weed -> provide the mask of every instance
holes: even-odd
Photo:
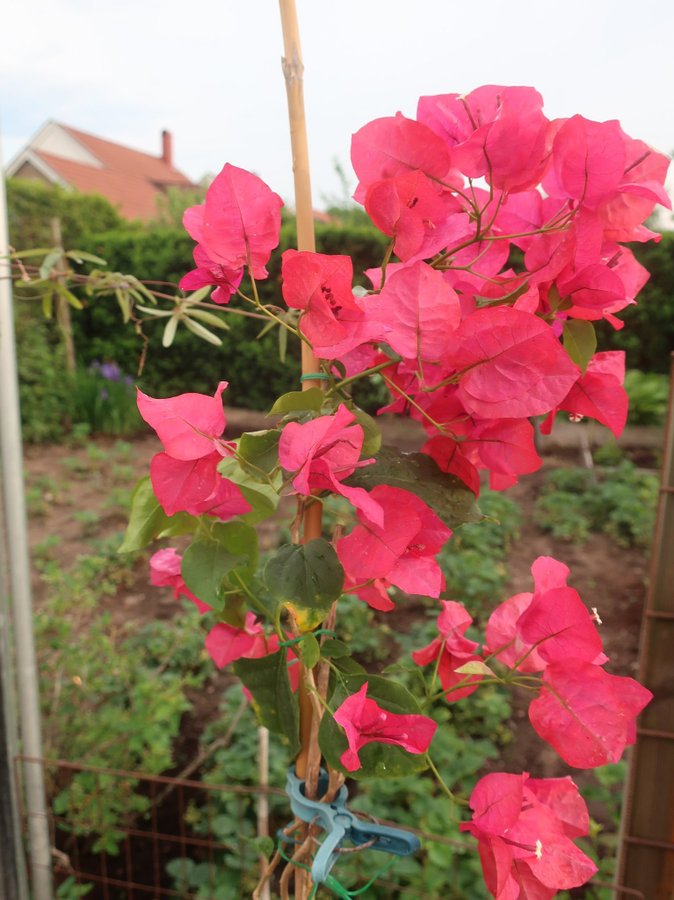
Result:
[[[127,485],[133,484],[135,480],[133,467],[127,464],[113,464],[109,470],[112,480],[117,484]]]
[[[72,518],[82,525],[82,534],[85,536],[89,536],[95,533],[100,526],[100,518],[99,514],[91,510],[82,509],[84,510],[77,510],[72,513]]]
[[[70,456],[62,459],[60,464],[69,472],[78,477],[86,477],[91,472],[91,466],[89,461],[76,456]]]
[[[658,489],[657,477],[640,471],[629,460],[622,460],[617,466],[597,468],[593,471],[582,469],[556,469],[549,472],[542,493],[535,506],[535,519],[540,527],[551,532],[555,537],[581,543],[593,532],[602,532],[610,536],[621,546],[648,547],[652,534]]]
[[[45,751],[46,756],[66,757],[92,765],[158,774],[173,765],[172,745],[179,732],[181,716],[190,706],[183,688],[202,689],[212,666],[206,664],[198,613],[192,609],[170,622],[157,621],[140,627],[131,622],[115,625],[109,613],[99,613],[101,598],[114,593],[133,578],[132,564],[111,551],[110,542],[101,542],[96,553],[80,559],[68,573],[52,563],[44,573],[48,597],[36,616],[36,635],[43,707]],[[148,810],[150,800],[139,791],[136,779],[112,779],[104,774],[82,772],[55,776],[49,786],[55,813],[66,818],[68,832],[92,837],[94,851],[116,854],[122,834],[120,828]]]

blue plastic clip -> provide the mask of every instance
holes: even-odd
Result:
[[[374,824],[360,819],[346,808],[348,793],[346,786],[342,786],[333,801],[329,803],[308,799],[304,793],[304,782],[297,777],[292,766],[288,772],[286,788],[293,814],[304,822],[315,822],[325,831],[325,837],[314,858],[311,873],[315,884],[324,883],[337,859],[339,849],[344,842],[349,841],[355,846],[369,844],[368,849],[378,850],[399,856],[409,855],[420,849],[420,842],[417,836],[402,829]],[[324,794],[328,786],[328,774],[321,769],[318,785],[318,794]]]

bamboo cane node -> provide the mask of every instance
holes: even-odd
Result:
[[[301,59],[296,55],[290,60],[284,57],[282,59],[282,69],[286,82],[296,81],[301,83],[303,80],[304,66]]]

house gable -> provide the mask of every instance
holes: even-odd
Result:
[[[104,196],[125,218],[149,220],[158,214],[158,200],[171,187],[194,188],[193,182],[173,166],[171,158],[171,138],[168,132],[162,133],[162,156],[156,156],[135,150],[56,122],[48,122],[34,137],[28,146],[12,160],[6,170],[9,177],[30,178],[92,194]]]

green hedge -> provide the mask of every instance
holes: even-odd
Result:
[[[16,250],[21,250],[53,246],[52,218],[60,217],[63,242],[67,249],[85,249],[80,245],[85,235],[122,227],[131,228],[129,224],[125,224],[113,206],[104,197],[83,194],[58,187],[51,187],[36,181],[9,178],[6,183],[10,242]]]
[[[625,323],[625,328],[616,332],[606,323],[601,323],[598,329],[600,349],[618,349],[627,351],[627,369],[639,369],[645,372],[669,373],[670,355],[674,347],[674,232],[663,233],[662,240],[658,243],[631,245],[640,263],[651,273],[651,277],[639,295],[637,303],[620,313],[620,317]]]
[[[162,322],[148,323],[146,330],[150,343],[144,370],[137,382],[143,389],[158,396],[166,396],[186,390],[212,392],[217,382],[222,379],[230,381],[228,404],[266,410],[280,393],[297,387],[299,372],[299,347],[289,345],[286,363],[280,362],[275,332],[257,340],[261,324],[257,321],[231,314],[227,320],[231,330],[219,334],[224,344],[219,349],[209,345],[180,328],[170,349],[161,347]],[[120,229],[90,237],[84,249],[102,256],[112,270],[131,273],[144,280],[176,283],[193,265],[192,254],[193,242],[184,231],[166,227],[153,227],[140,232],[130,232]],[[126,373],[136,373],[141,347],[140,342],[132,329],[122,326],[114,299],[103,298],[90,302],[86,309],[74,317],[75,338],[80,362],[86,366],[95,360],[116,361]],[[352,254],[356,273],[379,263],[385,250],[387,240],[372,227],[345,228],[317,225],[317,245],[320,252]],[[280,285],[280,253],[275,253],[269,267],[270,277],[258,285],[262,301],[282,304]],[[286,223],[281,230],[280,250],[294,246],[296,238],[294,224]]]
[[[87,250],[103,257],[112,270],[132,274],[143,280],[176,284],[192,266],[193,242],[183,230],[174,226],[125,224],[107,201],[33,183],[9,180],[8,189],[11,243],[17,248],[51,245],[51,217],[60,215],[65,247]],[[188,390],[211,392],[218,380],[229,380],[228,404],[264,410],[280,392],[296,387],[299,372],[298,347],[290,346],[287,362],[280,362],[275,332],[258,340],[259,322],[232,315],[228,319],[230,331],[222,333],[223,345],[220,349],[207,345],[183,329],[179,329],[174,345],[168,350],[161,347],[162,322],[146,324],[150,344],[145,368],[137,383],[153,395],[165,396]],[[670,351],[674,345],[674,235],[666,233],[660,243],[634,246],[637,258],[652,274],[636,305],[624,311],[625,329],[617,333],[603,322],[598,326],[600,349],[626,349],[628,366],[647,372],[668,372]],[[54,375],[62,369],[58,337],[52,323],[39,323],[39,312],[29,313],[27,302],[21,314],[22,323],[18,330],[18,350],[24,374],[24,403],[29,405],[30,439],[53,436],[68,413],[63,382],[56,386]],[[85,368],[95,361],[116,362],[125,373],[136,376],[142,345],[131,327],[123,326],[114,297],[91,300],[83,311],[73,315],[78,364]],[[334,225],[317,224],[317,247],[320,252],[352,255],[358,281],[366,283],[358,273],[381,262],[387,238],[357,218]],[[269,279],[258,284],[262,300],[281,304],[279,252],[271,260]],[[294,222],[285,220],[281,232],[280,251],[296,245]]]

